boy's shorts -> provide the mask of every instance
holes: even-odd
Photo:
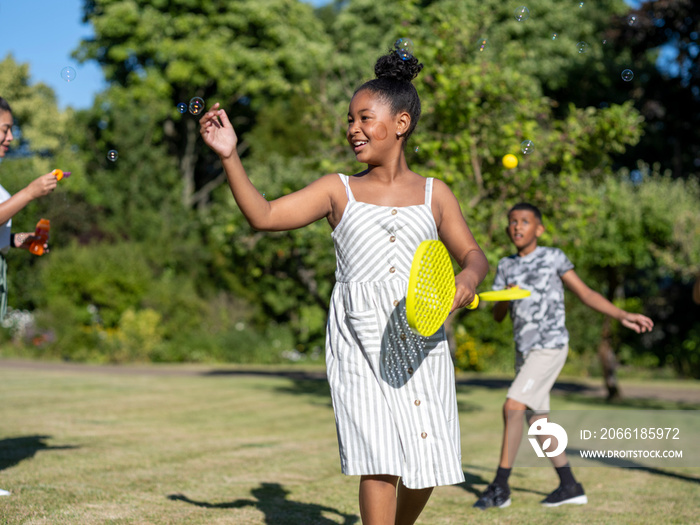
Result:
[[[507,397],[526,405],[530,412],[548,413],[550,408],[550,392],[557,378],[565,363],[568,353],[568,347],[561,349],[536,349],[529,352],[523,361],[520,354],[516,360],[516,376],[507,393]]]

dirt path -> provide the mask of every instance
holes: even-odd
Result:
[[[276,376],[299,380],[325,380],[325,369],[318,367],[313,368],[287,367],[244,367],[229,365],[214,366],[208,365],[181,364],[143,365],[100,365],[64,362],[42,361],[0,358],[0,368],[101,374],[146,375],[228,376],[251,375]],[[700,380],[659,381],[621,380],[621,391],[625,399],[667,401],[688,404],[700,404]],[[553,394],[577,394],[604,399],[606,392],[601,379],[564,379],[557,381],[553,389]],[[459,374],[456,381],[460,385],[499,389],[506,389],[512,378],[504,377],[486,377],[476,374]]]

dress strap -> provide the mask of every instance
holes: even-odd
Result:
[[[348,201],[355,201],[355,199],[351,189],[350,190],[349,181],[349,176],[339,173],[338,174],[339,176],[344,185],[346,190],[346,194],[348,198]]]
[[[429,207],[431,207],[431,201],[433,185],[433,178],[428,178],[426,179],[425,188],[425,204]]]

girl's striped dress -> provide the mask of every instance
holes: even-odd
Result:
[[[412,257],[420,241],[439,238],[431,209],[432,179],[426,179],[424,204],[404,207],[386,207],[359,202],[354,199],[347,176],[340,174],[349,200],[342,218],[333,233],[337,260],[336,281],[330,304],[326,344],[326,359],[339,443],[342,472],[349,475],[387,474],[401,476],[403,484],[413,489],[464,482],[461,465],[460,436],[453,365],[443,327],[431,337],[421,337],[412,332],[406,321],[405,301]]]

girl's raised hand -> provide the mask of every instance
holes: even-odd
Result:
[[[204,114],[200,120],[200,134],[207,145],[222,158],[229,158],[235,153],[237,144],[237,136],[230,121],[229,120],[225,110],[221,109],[218,102],[212,106],[208,112]]]

